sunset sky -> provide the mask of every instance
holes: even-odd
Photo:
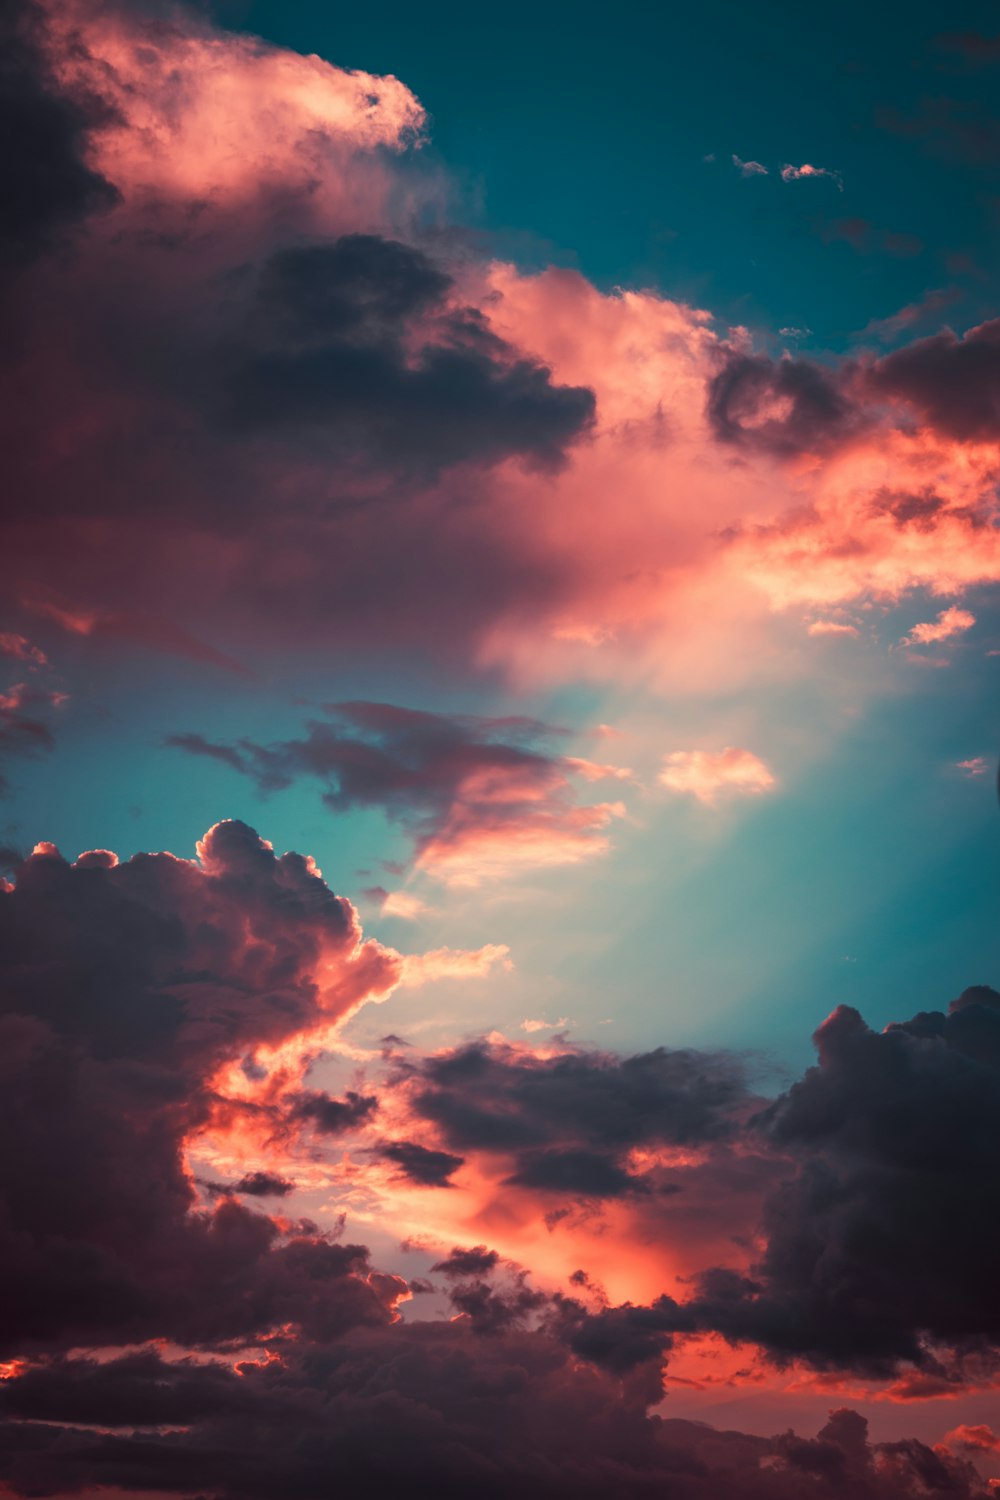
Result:
[[[308,0],[223,0],[214,8],[135,0],[10,0],[2,19],[4,504],[0,553],[0,1494],[322,1500],[332,1494],[701,1500],[981,1500],[1000,1487],[1000,985],[997,755],[1000,726],[1000,39],[994,6],[592,8],[576,5],[326,7]]]

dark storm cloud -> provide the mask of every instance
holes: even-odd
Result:
[[[666,1495],[675,1500],[915,1500],[915,1496],[986,1500],[988,1492],[969,1463],[914,1441],[870,1445],[865,1420],[852,1411],[836,1411],[814,1440],[787,1433],[770,1439],[714,1430],[701,1424],[647,1416],[641,1396],[611,1373],[592,1367],[584,1378],[576,1355],[555,1339],[514,1329],[487,1332],[465,1317],[458,1322],[361,1332],[326,1348],[288,1354],[280,1361],[239,1365],[172,1363],[151,1352],[106,1361],[66,1359],[6,1381],[0,1401],[7,1417],[0,1453],[0,1471],[15,1494],[53,1495],[106,1486],[132,1492],[211,1494],[226,1500],[325,1500],[333,1480],[344,1494],[417,1494],[464,1500],[471,1492],[495,1500],[524,1495],[558,1499]]]
[[[209,1082],[221,1062],[317,1022],[322,1014],[313,972],[320,956],[347,965],[358,940],[351,911],[298,855],[275,856],[245,824],[220,824],[202,841],[202,867],[165,855],[139,855],[123,866],[100,850],[71,865],[45,846],[17,869],[14,889],[0,891],[0,1258],[3,1269],[2,1351],[149,1338],[166,1329],[182,1342],[215,1344],[306,1319],[332,1330],[387,1316],[376,1288],[368,1283],[365,1249],[340,1245],[313,1230],[286,1230],[226,1197],[210,1212],[198,1212],[183,1157],[184,1137],[205,1120],[213,1101]],[[259,1172],[239,1183],[238,1192],[281,1191],[273,1177]]]
[[[724,1273],[706,1278],[698,1314],[709,1327],[762,1344],[777,1355],[884,1373],[904,1360],[934,1370],[937,1350],[1000,1346],[1000,1297],[994,1272],[1000,1222],[1000,993],[980,985],[966,992],[945,1013],[927,1012],[878,1034],[869,1030],[856,1012],[842,1006],[816,1032],[820,1063],[756,1118],[755,1126],[778,1152],[787,1153],[798,1168],[764,1203],[762,1226],[768,1248],[748,1279]]]
[[[113,187],[85,163],[87,132],[101,112],[97,101],[65,96],[54,84],[40,44],[45,26],[42,10],[21,0],[6,0],[0,15],[0,195],[4,204],[0,229],[0,263],[16,266],[33,257],[71,226],[114,202],[118,196]]]
[[[427,1187],[451,1187],[450,1177],[464,1164],[464,1157],[444,1151],[431,1149],[410,1141],[397,1141],[384,1144],[373,1153],[380,1158],[398,1167],[403,1176],[417,1185]]]
[[[707,411],[710,424],[718,441],[765,451],[779,457],[793,457],[801,452],[824,449],[846,438],[859,423],[859,414],[838,386],[838,374],[806,360],[792,359],[773,360],[761,355],[733,353],[709,384]]]
[[[541,1151],[525,1151],[519,1154],[517,1171],[506,1180],[510,1185],[568,1194],[580,1197],[615,1198],[631,1191],[641,1191],[644,1186],[613,1160],[597,1151],[570,1148]]]
[[[944,434],[960,441],[995,442],[1000,436],[1000,319],[982,324],[959,337],[948,328],[887,355],[868,372],[869,385],[877,395],[894,397],[910,404],[922,419]]]
[[[294,1190],[294,1183],[275,1174],[264,1170],[258,1170],[247,1174],[233,1185],[232,1191],[237,1194],[255,1197],[265,1197],[270,1196],[285,1197]]]
[[[371,235],[352,234],[329,243],[279,251],[262,269],[258,298],[259,314],[252,317],[256,343],[237,360],[229,375],[230,419],[250,427],[311,427],[337,446],[373,455],[390,468],[417,466],[430,469],[465,462],[492,464],[516,454],[545,466],[556,463],[594,417],[594,397],[586,388],[553,387],[550,370],[517,354],[489,330],[481,315],[471,308],[447,309],[445,299],[453,283],[420,249]]]
[[[995,1278],[1000,1087],[1000,994],[980,985],[951,1005],[875,1035],[851,1012],[839,1011],[819,1031],[820,1065],[767,1107],[755,1106],[732,1059],[661,1050],[630,1059],[582,1052],[551,1058],[483,1044],[411,1064],[392,1058],[392,1081],[449,1142],[531,1161],[585,1153],[621,1169],[630,1147],[660,1143],[728,1150],[739,1127],[784,1162],[784,1185],[764,1195],[765,1252],[748,1277],[722,1269],[706,1274],[688,1301],[611,1306],[583,1275],[571,1279],[581,1298],[542,1291],[485,1245],[455,1249],[434,1267],[449,1282],[454,1321],[390,1322],[405,1281],[371,1270],[366,1248],[251,1211],[226,1193],[211,1213],[197,1208],[181,1156],[184,1136],[217,1101],[208,1086],[221,1059],[240,1059],[259,1039],[277,1041],[318,1015],[313,963],[355,950],[354,918],[302,859],[276,855],[242,824],[221,824],[204,840],[201,867],[166,856],[139,856],[121,867],[99,850],[73,866],[44,850],[19,867],[15,890],[0,892],[0,1262],[3,1268],[3,1354],[27,1356],[0,1385],[0,1478],[14,1495],[53,1496],[91,1490],[215,1495],[220,1500],[324,1500],[331,1485],[377,1495],[415,1486],[439,1496],[670,1496],[674,1500],[911,1500],[917,1495],[979,1500],[986,1492],[967,1463],[912,1441],[871,1446],[861,1418],[839,1412],[816,1438],[754,1438],[649,1415],[676,1337],[706,1328],[759,1342],[771,1353],[864,1372],[928,1358],[916,1342],[923,1334],[982,1349],[1000,1330]],[[376,1156],[425,1186],[446,1185],[464,1157],[402,1139],[375,1147]],[[333,1104],[364,1124],[375,1096],[297,1093],[287,1108],[314,1122]],[[235,1184],[236,1194],[283,1195],[287,1182],[261,1165]],[[156,1339],[191,1350],[189,1359],[121,1345]]]
[[[451,1278],[481,1277],[490,1273],[497,1267],[499,1260],[498,1252],[488,1249],[484,1244],[466,1249],[455,1247],[446,1258],[433,1265],[431,1270]]]
[[[321,1135],[336,1135],[365,1124],[378,1110],[378,1098],[373,1095],[362,1095],[349,1089],[343,1099],[334,1098],[322,1091],[310,1091],[299,1093],[289,1100],[289,1112],[292,1118],[308,1121]]]
[[[542,1059],[529,1052],[482,1042],[401,1069],[414,1111],[439,1130],[445,1143],[455,1150],[512,1154],[516,1167],[509,1184],[584,1198],[612,1198],[649,1189],[647,1181],[627,1168],[629,1150],[640,1145],[701,1145],[729,1140],[749,1098],[737,1060],[727,1057],[664,1049],[629,1057],[579,1051]]]

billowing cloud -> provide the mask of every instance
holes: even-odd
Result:
[[[666,756],[658,778],[660,784],[675,792],[690,794],[705,805],[714,806],[720,798],[728,795],[757,796],[772,790],[776,784],[775,776],[765,763],[750,750],[734,747],[727,747],[721,751],[685,750],[671,752]]]
[[[748,1278],[724,1273],[705,1277],[701,1315],[730,1336],[763,1343],[778,1355],[884,1373],[905,1362],[938,1377],[944,1388],[961,1389],[963,1356],[980,1349],[1000,1358],[1000,1316],[982,1224],[993,1221],[995,1117],[1000,1109],[1000,994],[981,984],[965,990],[944,1013],[928,1011],[876,1034],[850,1008],[840,1007],[815,1034],[820,1063],[762,1114],[756,1123],[774,1145],[798,1162],[798,1173],[767,1199],[762,1217],[767,1250]]]
[[[476,257],[466,241],[442,230],[448,189],[437,169],[419,164],[424,111],[403,82],[348,71],[219,29],[180,8],[167,20],[78,2],[24,30],[28,91],[60,116],[60,149],[107,189],[62,211],[57,263],[47,229],[18,273],[28,293],[12,302],[7,374],[22,394],[4,437],[14,521],[5,534],[4,575],[16,610],[3,631],[29,637],[31,621],[59,627],[95,650],[134,647],[201,662],[206,670],[254,671],[263,649],[380,651],[393,644],[528,678],[644,670],[692,686],[789,668],[787,651],[734,652],[733,640],[768,636],[772,611],[962,588],[1000,575],[991,476],[995,435],[982,414],[987,329],[915,344],[880,361],[769,361],[739,329],[720,336],[707,313],[644,290],[602,293],[576,273],[551,268],[534,275]],[[569,859],[599,844],[615,809],[612,802],[525,839],[522,860]],[[941,360],[976,373],[960,421],[932,384]],[[937,497],[939,508],[907,521],[888,493]]]
[[[205,835],[197,863],[163,855],[139,855],[125,863],[97,850],[68,865],[50,845],[40,845],[0,896],[0,950],[3,956],[3,1135],[4,1266],[13,1311],[4,1324],[4,1353],[37,1344],[145,1338],[170,1324],[177,1338],[211,1342],[257,1335],[272,1323],[297,1320],[311,1304],[322,1317],[381,1321],[385,1312],[363,1278],[364,1251],[334,1245],[325,1234],[280,1226],[224,1197],[211,1211],[199,1212],[184,1161],[184,1141],[208,1122],[222,1068],[296,1039],[321,1032],[369,999],[384,998],[400,978],[400,957],[362,939],[354,910],[326,887],[312,862],[292,853],[279,857],[245,825],[224,822]],[[267,1180],[249,1175],[235,1191],[259,1193]]]
[[[853,1011],[839,1010],[817,1032],[820,1064],[769,1104],[753,1094],[738,1058],[664,1048],[629,1058],[559,1044],[550,1050],[486,1041],[428,1056],[390,1055],[377,1091],[332,1096],[304,1076],[338,1022],[397,983],[400,957],[363,940],[352,907],[332,893],[308,858],[276,854],[243,824],[222,823],[201,842],[198,861],[92,851],[71,865],[43,844],[0,895],[3,1015],[0,1196],[10,1310],[4,1326],[0,1473],[13,1494],[60,1494],[95,1485],[125,1492],[322,1495],[332,1472],[389,1485],[415,1466],[442,1493],[464,1494],[472,1481],[499,1497],[543,1482],[550,1494],[648,1493],[651,1484],[687,1500],[720,1493],[760,1500],[843,1493],[887,1500],[939,1492],[969,1500],[986,1494],[967,1456],[986,1448],[957,1431],[934,1450],[913,1440],[870,1446],[861,1417],[838,1412],[816,1439],[745,1437],[654,1415],[664,1362],[683,1368],[691,1340],[717,1333],[758,1349],[763,1360],[889,1379],[909,1369],[958,1390],[966,1360],[984,1361],[1000,1340],[993,1244],[999,996],[979,985],[949,1007],[873,1034]],[[441,1233],[427,1267],[447,1285],[452,1318],[400,1321],[408,1279],[373,1267],[369,1252],[296,1211],[296,1195],[329,1145],[324,1187],[382,1207],[425,1204],[424,1230],[461,1215],[465,1234]],[[614,1301],[581,1262],[558,1277],[514,1263],[503,1243],[530,1204],[543,1247],[607,1252],[609,1265],[685,1248],[701,1262],[668,1292]],[[219,1115],[257,1120],[256,1159],[199,1198],[187,1157]],[[485,1170],[498,1188],[491,1234],[479,1233]]]

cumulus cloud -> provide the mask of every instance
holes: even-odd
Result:
[[[756,796],[772,791],[777,783],[773,773],[762,760],[751,751],[735,747],[728,747],[718,752],[703,750],[674,751],[666,755],[658,779],[659,783],[674,792],[692,795],[705,805],[713,806],[725,795]]]
[[[611,676],[644,655],[664,680],[707,682],[747,671],[733,639],[768,633],[773,608],[886,598],[999,576],[990,457],[967,446],[991,439],[984,330],[869,361],[770,361],[745,338],[719,339],[708,313],[644,291],[601,293],[578,274],[552,268],[533,275],[476,257],[465,241],[438,230],[448,192],[436,168],[418,162],[425,115],[404,82],[348,70],[213,27],[203,16],[177,8],[168,19],[80,1],[20,30],[25,90],[51,125],[72,192],[17,266],[31,293],[11,301],[6,375],[23,394],[2,435],[16,523],[4,532],[3,579],[22,610],[70,632],[85,649],[163,651],[219,671],[247,672],[263,647],[376,651],[394,643],[475,666],[544,679],[571,666]],[[895,525],[876,505],[887,485],[918,493],[931,473],[944,505],[930,524]],[[617,811],[613,802],[563,828],[561,861],[599,844]],[[549,828],[524,842],[523,861],[548,858],[556,834]],[[948,404],[971,359],[977,368],[959,418]],[[931,391],[942,359],[956,371]]]
[[[10,1303],[3,1330],[0,1473],[12,1494],[63,1494],[97,1486],[125,1492],[322,1495],[330,1481],[396,1486],[415,1466],[440,1494],[487,1493],[646,1494],[652,1486],[687,1500],[720,1493],[760,1500],[843,1493],[887,1500],[938,1492],[974,1500],[986,1494],[968,1458],[993,1442],[980,1428],[957,1428],[935,1450],[912,1440],[870,1445],[862,1417],[838,1411],[815,1439],[751,1437],[655,1416],[664,1363],[685,1358],[685,1341],[710,1332],[759,1347],[766,1359],[889,1379],[906,1370],[959,1390],[964,1360],[985,1361],[1000,1339],[994,1268],[1000,995],[975,985],[949,1006],[875,1033],[842,1008],[818,1030],[819,1064],[770,1103],[755,1096],[739,1058],[661,1048],[638,1056],[483,1041],[429,1056],[395,1053],[376,1092],[310,1089],[296,1060],[364,1000],[380,998],[399,978],[399,956],[363,941],[354,911],[301,855],[278,855],[242,823],[212,828],[194,860],[93,851],[71,865],[43,843],[0,894],[3,1257]],[[728,1261],[707,1260],[671,1294],[613,1301],[585,1269],[537,1285],[492,1236],[442,1235],[430,1269],[446,1283],[452,1318],[400,1321],[408,1279],[373,1267],[368,1250],[295,1213],[297,1181],[331,1139],[349,1193],[373,1184],[473,1222],[486,1163],[503,1186],[505,1213],[493,1218],[501,1238],[526,1205],[546,1206],[541,1240],[597,1249],[615,1223],[609,1252],[617,1261],[677,1246],[699,1215],[720,1215]],[[199,1201],[186,1153],[220,1114],[269,1124],[247,1138],[258,1157]],[[733,1243],[734,1213],[741,1223],[751,1201],[759,1218]]]

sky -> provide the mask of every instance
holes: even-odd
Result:
[[[316,1497],[344,1493],[762,1500],[984,1498],[1000,1487],[1000,1311],[995,1282],[1000,1081],[997,756],[1000,659],[1000,132],[996,12],[984,6],[617,10],[574,5],[332,9],[302,0],[223,0],[214,8],[136,0],[11,0],[3,15],[2,435],[8,499],[0,526],[0,1269],[0,1488],[12,1496]]]

